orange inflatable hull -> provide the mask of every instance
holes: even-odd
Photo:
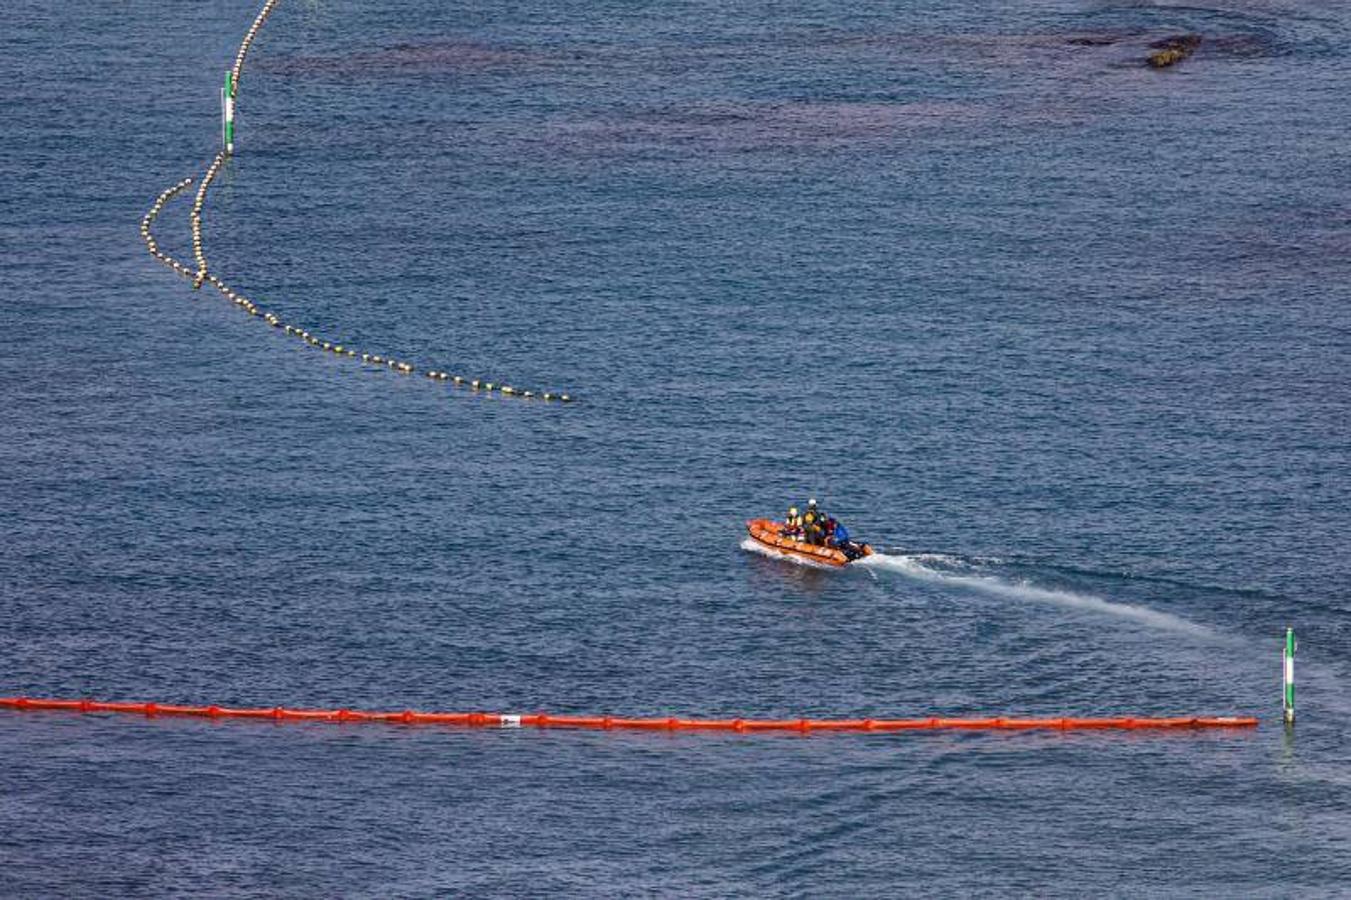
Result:
[[[747,522],[748,534],[754,542],[777,553],[794,558],[813,565],[835,568],[841,568],[854,561],[840,549],[810,544],[784,535],[785,523],[764,519],[755,519]],[[858,545],[860,552],[856,559],[873,554],[870,545]]]

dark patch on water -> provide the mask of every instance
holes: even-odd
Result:
[[[578,148],[593,147],[636,150],[645,146],[683,148],[691,152],[774,152],[786,147],[827,149],[900,138],[903,134],[928,128],[953,127],[987,118],[991,114],[985,104],[928,101],[907,103],[815,100],[719,104],[639,110],[625,116],[553,127],[552,139]]]
[[[347,78],[379,78],[401,76],[424,76],[442,73],[462,73],[512,71],[545,66],[556,62],[559,57],[544,51],[514,48],[460,40],[428,40],[395,44],[385,48],[339,55],[283,55],[251,61],[250,70],[282,76],[337,76]]]
[[[1200,54],[1209,56],[1241,58],[1261,58],[1297,55],[1311,57],[1326,55],[1329,50],[1344,44],[1347,35],[1332,21],[1289,4],[1263,4],[1228,7],[1218,6],[1212,7],[1147,3],[1137,4],[1113,4],[1092,7],[1087,17],[1122,22],[1124,27],[1142,34],[1165,29],[1188,31],[1205,35],[1205,45]]]
[[[1067,38],[1065,43],[1075,46],[1097,47],[1113,45],[1123,40],[1125,36],[1118,34],[1102,34],[1098,35],[1075,36]]]

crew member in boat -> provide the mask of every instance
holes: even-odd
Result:
[[[816,498],[810,498],[807,505],[807,509],[802,518],[802,527],[806,541],[814,545],[821,545],[824,541],[824,513],[818,508]]]
[[[803,525],[802,518],[799,514],[797,506],[789,507],[785,522],[785,527],[782,532],[783,536],[797,539],[801,538]]]
[[[850,561],[858,558],[863,554],[860,546],[851,540],[849,531],[843,524],[833,519],[829,519],[830,527],[830,535],[828,539],[828,544],[844,553]]]

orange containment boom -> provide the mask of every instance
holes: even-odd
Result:
[[[656,731],[701,730],[740,732],[890,732],[924,730],[1134,730],[1157,729],[1250,728],[1259,724],[1254,717],[1210,717],[1014,718],[812,719],[686,719],[671,717],[630,718],[607,716],[576,716],[543,714],[445,713],[411,711],[379,712],[340,709],[236,708],[216,706],[191,706],[138,702],[116,702],[0,697],[0,708],[23,710],[56,710],[85,713],[117,713],[150,716],[181,716],[217,719],[263,719],[279,721],[299,721],[449,725],[469,727],[518,727],[650,730]]]

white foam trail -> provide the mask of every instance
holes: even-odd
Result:
[[[1126,618],[1151,626],[1178,632],[1209,636],[1213,634],[1210,629],[1170,614],[1135,605],[1110,601],[1091,595],[1039,587],[1023,582],[1015,582],[988,575],[954,574],[938,571],[923,564],[924,555],[917,556],[891,555],[877,553],[858,561],[858,565],[898,572],[907,576],[928,582],[970,589],[994,596],[1048,603]]]
[[[962,566],[966,565],[965,561],[950,555],[938,553],[916,553],[900,557],[922,563],[929,562],[935,562],[948,565],[957,566]]]
[[[808,568],[830,570],[836,569],[837,567],[819,563],[793,554],[787,554],[779,552],[748,537],[741,542],[740,546],[745,550],[758,553],[771,558],[786,560]]]

